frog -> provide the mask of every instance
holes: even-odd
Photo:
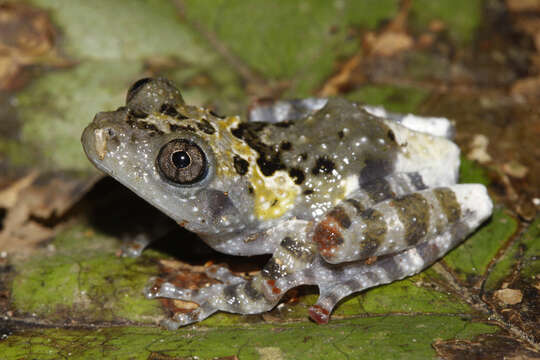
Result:
[[[319,324],[327,323],[336,305],[351,294],[417,274],[431,265],[460,243],[491,216],[493,205],[484,184],[458,184],[460,150],[452,140],[454,125],[449,119],[389,113],[382,108],[364,105],[341,98],[311,98],[262,104],[251,109],[246,120],[238,116],[220,116],[209,108],[186,104],[179,90],[166,78],[143,78],[128,89],[125,105],[113,111],[100,112],[84,130],[82,140],[84,151],[95,167],[114,178],[219,252],[237,256],[270,255],[269,260],[254,274],[242,276],[221,265],[209,265],[204,270],[212,282],[198,288],[183,288],[166,281],[151,281],[144,291],[148,299],[165,298],[193,302],[197,307],[186,313],[177,313],[165,320],[164,325],[171,329],[201,321],[218,311],[241,314],[257,314],[273,310],[288,290],[303,285],[315,285],[319,290],[318,300],[309,308],[309,317]],[[139,249],[148,245],[142,240]],[[177,246],[190,246],[180,241]]]

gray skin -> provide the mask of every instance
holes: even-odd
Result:
[[[115,111],[99,113],[82,134],[84,151],[95,166],[116,179],[189,230],[197,234],[214,249],[232,255],[274,254],[260,273],[248,279],[236,276],[223,267],[210,266],[207,273],[221,282],[196,290],[181,289],[169,283],[154,284],[145,291],[148,297],[165,297],[196,302],[201,306],[188,314],[178,314],[164,323],[171,329],[201,320],[219,310],[245,314],[264,312],[272,308],[289,288],[304,284],[319,285],[320,298],[310,310],[310,316],[319,323],[327,322],[334,306],[348,294],[411,275],[424,269],[461,241],[491,214],[492,205],[483,185],[456,185],[460,150],[447,138],[453,131],[447,119],[428,119],[393,116],[388,119],[375,116],[374,112],[342,99],[312,99],[277,103],[252,112],[252,121],[243,122],[237,117],[219,117],[207,109],[186,105],[177,89],[166,79],[141,79],[128,92],[126,106]]]

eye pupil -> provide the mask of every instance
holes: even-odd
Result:
[[[172,161],[174,165],[178,168],[184,168],[190,165],[191,161],[191,157],[189,155],[186,151],[177,151],[172,154]]]

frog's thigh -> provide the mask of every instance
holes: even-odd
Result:
[[[484,186],[476,184],[463,184],[449,187],[427,189],[377,203],[373,207],[363,210],[351,206],[353,199],[347,199],[330,211],[315,227],[313,239],[325,261],[335,264],[399,252],[422,243],[428,242],[458,224],[465,224],[471,228],[476,227],[491,214],[492,205]]]
[[[389,283],[420,272],[441,257],[458,244],[484,220],[491,214],[492,204],[485,191],[484,187],[480,185],[459,185],[451,189],[456,194],[456,198],[460,203],[460,217],[449,222],[444,231],[432,236],[410,248],[379,260],[368,266],[362,261],[351,262],[340,265],[332,265],[321,261],[312,269],[306,270],[296,276],[307,278],[313,277],[314,272],[320,273],[317,277],[324,278],[325,282],[319,282],[320,296],[316,304],[310,308],[310,315],[317,323],[324,323],[328,321],[331,311],[340,300],[353,293],[382,284]],[[445,216],[450,217],[457,216],[454,206],[447,206]],[[443,192],[441,196],[449,196]]]
[[[461,240],[470,230],[465,224],[456,224],[453,229],[433,238],[429,241],[392,256],[386,257],[368,266],[362,261],[347,264],[340,267],[335,266],[331,268],[327,265],[322,265],[320,272],[327,272],[326,277],[328,281],[319,285],[320,295],[316,303],[309,309],[310,317],[318,323],[324,323],[328,322],[330,314],[338,302],[351,294],[376,286],[392,282],[417,273],[421,271],[442,256],[451,248],[458,244]]]
[[[364,211],[383,201],[390,199],[400,197],[412,193],[430,188],[453,185],[452,179],[442,179],[433,175],[434,171],[439,173],[440,169],[426,168],[411,172],[395,172],[382,178],[378,178],[370,181],[359,184],[357,189],[349,194],[346,200],[342,201],[340,205],[335,207],[328,215],[334,215],[339,218],[339,213],[344,211],[348,213],[356,214]],[[354,179],[351,181],[358,181]]]

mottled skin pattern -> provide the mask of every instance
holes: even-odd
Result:
[[[204,319],[218,310],[246,314],[263,312],[273,308],[288,289],[304,284],[319,285],[320,298],[310,310],[310,316],[318,323],[327,322],[334,306],[349,294],[415,274],[428,266],[460,242],[491,214],[492,205],[484,187],[476,184],[456,185],[460,151],[449,139],[453,129],[447,120],[386,114],[382,109],[362,107],[342,99],[310,99],[278,103],[251,111],[251,121],[243,122],[237,117],[220,117],[207,109],[186,105],[177,89],[165,79],[142,79],[133,85],[127,95],[126,106],[112,112],[99,113],[83,133],[82,142],[88,158],[100,169],[118,180],[219,251],[235,255],[273,254],[259,274],[248,279],[236,276],[223,267],[209,266],[207,274],[221,282],[196,290],[178,288],[169,283],[157,283],[147,289],[146,295],[193,301],[201,306],[188,314],[178,314],[165,323],[171,329]]]

